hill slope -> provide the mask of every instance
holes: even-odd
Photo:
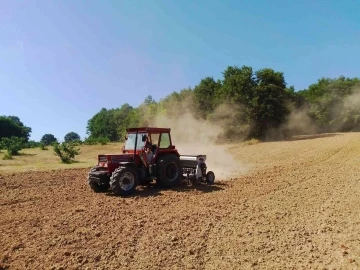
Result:
[[[223,181],[212,187],[179,187],[173,190],[160,190],[153,188],[138,191],[134,197],[118,198],[104,193],[94,194],[85,182],[87,169],[80,169],[46,172],[3,174],[0,179],[0,231],[2,236],[0,242],[0,266],[25,269],[50,268],[92,269],[99,268],[160,269],[239,269],[334,268],[356,269],[360,267],[360,147],[360,134],[348,133],[314,137],[301,138],[291,141],[232,146],[231,151],[241,165],[249,169],[241,175],[228,181]]]

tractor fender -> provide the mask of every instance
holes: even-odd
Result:
[[[140,182],[142,182],[142,180],[146,178],[146,172],[145,168],[139,168],[135,162],[120,162],[119,165],[119,167],[131,167],[136,170],[137,174],[137,176]]]
[[[177,150],[168,150],[166,151],[159,151],[159,152],[155,154],[155,157],[156,161],[162,158],[166,155],[177,155],[175,156],[180,157],[180,155]]]
[[[122,167],[136,167],[136,164],[133,162],[119,162],[119,165]]]

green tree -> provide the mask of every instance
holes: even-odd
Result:
[[[223,103],[224,101],[237,104],[250,104],[254,96],[254,89],[256,86],[256,79],[254,76],[252,67],[247,66],[243,66],[240,68],[236,66],[233,67],[229,66],[223,73],[224,78],[222,82],[222,86],[219,90],[217,94],[217,104]]]
[[[87,129],[87,134],[90,135],[89,138],[106,138],[110,140],[111,141],[115,141],[119,138],[118,137],[116,130],[116,126],[114,120],[114,109],[110,110],[105,109],[107,108],[102,108],[99,112],[92,117],[88,122]]]
[[[144,102],[138,106],[139,107],[134,110],[134,115],[132,118],[136,119],[136,125],[141,126],[148,126],[152,125],[152,123],[157,114],[158,107],[158,103],[153,99],[151,95],[149,95],[149,96],[145,98]]]
[[[230,66],[224,70],[223,75],[222,85],[215,94],[214,102],[216,109],[213,113],[209,115],[209,120],[221,123],[223,126],[224,131],[223,136],[227,139],[245,139],[251,131],[253,123],[252,107],[254,96],[254,90],[256,86],[256,83],[252,68],[248,66],[243,66],[240,68],[236,66]]]
[[[145,98],[144,103],[146,105],[156,104],[156,102],[151,95],[149,95]]]
[[[39,141],[45,145],[50,145],[56,142],[57,142],[57,140],[53,134],[44,134],[41,139],[41,140]]]
[[[121,141],[124,139],[126,132],[126,128],[134,127],[138,126],[138,115],[136,109],[126,103],[121,106],[121,107],[114,111],[114,123],[116,128],[117,136],[117,140],[115,141]]]
[[[359,100],[360,78],[347,78],[341,75],[340,77],[331,79],[332,78],[321,78],[316,83],[312,84],[306,89],[299,93],[310,104],[309,109],[309,113],[316,121],[321,130],[327,132],[359,130],[359,113],[360,101]]]
[[[112,109],[108,110],[104,108],[98,113],[93,116],[88,122],[87,129],[87,134],[89,135],[89,139],[105,138],[106,139],[113,142],[123,140],[125,133],[125,129],[129,127],[138,125],[138,114],[136,109],[129,105],[130,104],[124,103],[120,108]]]
[[[262,69],[255,72],[257,85],[254,90],[251,102],[251,113],[254,124],[250,136],[257,138],[265,138],[267,131],[277,129],[286,121],[286,118],[290,111],[287,106],[287,98],[285,78],[282,72],[277,72],[269,68]]]
[[[176,119],[186,113],[190,113],[195,114],[194,106],[194,102],[193,91],[191,88],[185,88],[178,92],[173,92],[162,99],[158,102],[157,106],[156,115],[159,116],[165,116],[171,119]]]
[[[8,137],[6,138],[15,137],[24,138],[24,139],[26,143],[29,139],[32,130],[31,128],[24,125],[17,116],[0,116],[0,139],[3,138]]]
[[[304,97],[301,93],[301,91],[296,91],[293,85],[285,89],[286,98],[288,102],[288,107],[292,109],[296,108],[296,109],[300,108],[309,104],[310,103],[306,101]]]
[[[202,79],[199,84],[195,87],[193,91],[194,95],[194,104],[196,107],[199,113],[202,118],[206,118],[215,108],[215,96],[221,87],[221,82],[220,80],[216,81],[211,77],[207,77],[203,79]]]
[[[243,66],[240,68],[236,66],[228,67],[223,73],[223,77],[222,85],[217,91],[215,95],[215,103],[219,106],[225,104],[228,110],[234,110],[231,113],[231,123],[226,120],[225,133],[227,137],[234,136],[237,138],[251,137],[258,138],[265,138],[269,130],[273,130],[277,128],[286,121],[286,117],[289,113],[288,104],[289,93],[286,90],[286,85],[283,73],[275,71],[269,68],[261,69],[255,72],[248,66]],[[223,112],[224,118],[229,118],[229,112]],[[210,115],[212,120],[216,119],[216,115]]]
[[[66,134],[64,138],[64,141],[68,143],[69,142],[80,141],[81,139],[81,138],[77,133],[73,132],[70,132]]]

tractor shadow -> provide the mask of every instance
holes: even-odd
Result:
[[[223,186],[227,184],[221,183],[214,184],[212,185],[208,185],[204,183],[200,184],[190,184],[182,183],[182,184],[178,186],[171,189],[170,190],[178,192],[190,192],[195,191],[203,193],[207,193],[219,191],[224,190],[224,188],[220,186]]]
[[[151,184],[147,186],[138,187],[134,193],[130,195],[122,197],[120,198],[128,198],[141,197],[139,198],[154,197],[161,196],[165,195],[164,192],[186,192],[209,193],[224,190],[225,183],[217,183],[212,185],[208,185],[204,183],[200,184],[192,184],[182,183],[176,187],[168,188],[161,188],[155,184]],[[117,197],[113,193],[109,191],[105,191],[106,196]]]

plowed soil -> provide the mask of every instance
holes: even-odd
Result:
[[[0,175],[0,269],[360,269],[360,134],[350,133],[300,138],[290,141],[263,143],[245,146],[232,146],[231,151],[238,161],[251,169],[242,175],[231,179],[218,179],[215,186],[180,186],[175,189],[163,190],[152,187],[137,191],[135,195],[127,198],[114,197],[109,193],[93,193],[85,181],[88,169],[64,170]]]

